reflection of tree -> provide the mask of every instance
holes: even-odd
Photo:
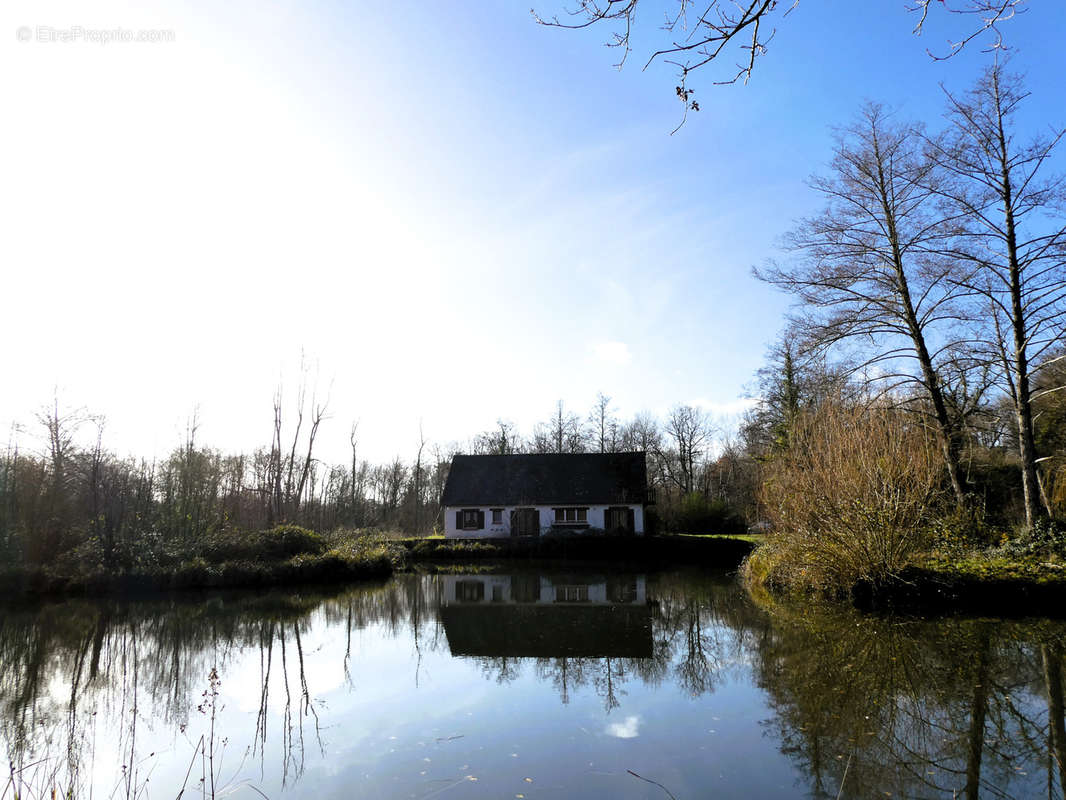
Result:
[[[1055,706],[1053,682],[1039,662],[1040,653],[1052,651],[1040,643],[1062,641],[1062,625],[976,620],[919,621],[870,618],[837,608],[830,610],[781,608],[773,616],[773,636],[758,650],[757,680],[767,691],[775,717],[767,723],[780,736],[781,748],[808,777],[813,797],[836,797],[847,768],[845,795],[859,797],[952,795],[969,797],[1032,794],[1036,785],[1031,771],[1050,760],[1057,728],[1062,726],[1062,708]]]
[[[143,787],[151,768],[140,748],[137,725],[150,716],[184,731],[193,717],[206,677],[214,666],[222,677],[236,653],[259,650],[260,703],[249,753],[265,759],[272,696],[278,698],[285,780],[299,776],[309,727],[321,749],[319,713],[306,669],[303,638],[312,612],[319,610],[327,624],[345,624],[350,642],[351,630],[384,621],[394,634],[407,630],[408,599],[377,587],[361,587],[335,598],[294,594],[234,597],[204,601],[148,601],[136,603],[68,601],[37,608],[5,609],[0,616],[0,741],[19,785],[43,795],[54,786],[76,789],[89,778],[83,772],[83,753],[92,754],[98,718],[114,726],[126,771],[116,776],[117,785],[134,796]],[[429,579],[420,579],[422,616],[432,594]],[[48,690],[55,684],[69,687],[59,696]],[[185,734],[191,752],[198,745]]]
[[[971,699],[969,714],[969,730],[967,738],[965,798],[978,798],[980,786],[980,769],[985,742],[985,726],[988,709],[989,679],[989,635],[986,628],[980,632],[975,649],[975,668],[973,673]]]
[[[613,659],[608,657],[600,660],[602,669],[596,673],[595,682],[597,693],[603,700],[605,713],[609,713],[620,705],[619,695],[625,693],[623,687],[627,675],[621,659]]]
[[[586,670],[587,659],[569,657],[537,659],[536,674],[543,680],[550,681],[559,694],[561,702],[565,705],[569,704],[571,690],[585,686],[588,681]]]
[[[1058,772],[1060,788],[1066,791],[1066,721],[1064,717],[1063,690],[1063,647],[1059,642],[1051,645],[1044,644],[1041,648],[1044,678],[1048,701],[1049,727],[1049,748]]]
[[[1031,794],[1038,789],[1059,798],[1066,773],[1063,666],[1066,626],[1056,623],[952,619],[928,621],[865,617],[846,609],[779,607],[768,613],[756,608],[734,582],[676,572],[646,580],[647,607],[640,606],[642,652],[648,656],[552,657],[478,656],[471,661],[487,679],[505,684],[530,676],[552,686],[564,705],[583,692],[608,713],[622,707],[632,686],[674,684],[690,695],[707,695],[733,675],[745,680],[752,671],[774,714],[766,724],[816,797],[836,797],[847,767],[845,797],[901,796]],[[343,666],[350,691],[359,692],[358,630],[372,625],[412,643],[412,684],[424,668],[422,655],[449,648],[441,620],[442,583],[436,577],[411,575],[382,586],[360,587],[331,596],[284,593],[210,600],[133,603],[70,601],[33,609],[8,609],[0,617],[0,742],[15,770],[49,757],[36,776],[56,776],[59,784],[87,784],[96,720],[108,719],[120,730],[121,761],[140,766],[122,779],[133,794],[149,772],[136,726],[151,718],[179,727],[194,717],[206,676],[214,666],[225,683],[238,654],[259,654],[259,703],[249,751],[264,770],[269,746],[281,752],[283,780],[291,784],[304,770],[306,745],[321,748],[329,724],[308,670],[309,632],[327,625],[343,648]],[[1035,772],[1048,773],[1047,784],[1036,785]]]

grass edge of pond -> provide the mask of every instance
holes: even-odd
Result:
[[[927,554],[917,557],[899,573],[881,582],[857,581],[846,594],[835,599],[849,602],[863,611],[914,614],[989,614],[1008,617],[1041,616],[1066,617],[1066,566],[1038,556],[1015,558],[972,553],[964,556],[952,557]],[[756,547],[739,569],[742,580],[753,600],[765,602],[794,594],[771,584],[770,577],[773,568],[770,548]],[[818,596],[817,591],[804,593],[807,598]]]

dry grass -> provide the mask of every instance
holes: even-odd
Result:
[[[941,457],[932,438],[913,416],[889,409],[856,407],[828,404],[796,421],[789,449],[767,464],[759,498],[774,528],[766,543],[749,559],[744,572],[752,583],[837,594],[846,592],[859,581],[880,582],[904,569],[912,555],[926,543],[928,527],[942,507],[944,474]]]

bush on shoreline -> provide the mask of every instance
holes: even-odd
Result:
[[[789,448],[766,464],[760,499],[773,529],[766,542],[747,559],[742,572],[750,584],[842,596],[859,582],[880,583],[904,570],[915,553],[929,545],[931,525],[944,511],[944,472],[941,458],[927,432],[912,418],[890,408],[847,407],[839,403],[828,403],[799,417],[793,427]]]

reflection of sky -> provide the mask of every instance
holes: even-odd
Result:
[[[84,703],[79,713],[91,746],[83,754],[83,764],[97,796],[109,796],[120,781],[122,764],[136,763],[138,787],[150,778],[150,797],[174,797],[185,775],[198,737],[208,732],[209,717],[192,710],[206,686],[206,670],[217,657],[221,679],[217,736],[226,740],[217,789],[254,797],[253,785],[271,798],[515,797],[660,797],[660,790],[630,773],[661,783],[680,799],[713,795],[720,798],[793,797],[811,782],[798,768],[803,754],[782,754],[778,719],[752,677],[756,663],[774,670],[754,648],[737,651],[737,632],[714,619],[756,628],[762,618],[750,609],[715,617],[715,594],[697,601],[675,585],[659,594],[653,581],[649,594],[658,604],[654,635],[679,647],[659,681],[643,682],[630,658],[571,659],[571,668],[585,667],[588,679],[582,686],[570,682],[564,704],[554,660],[453,657],[441,623],[429,609],[416,642],[407,623],[376,622],[352,632],[349,671],[345,673],[346,628],[344,603],[321,605],[301,622],[300,644],[312,709],[302,709],[298,651],[292,622],[285,622],[285,654],[276,635],[271,656],[266,752],[251,754],[261,693],[262,657],[254,636],[218,646],[218,651],[186,654],[187,663],[196,664],[186,732],[164,718],[167,690],[165,679],[154,704],[147,694],[154,678],[167,673],[166,648],[149,642],[151,625],[142,625],[140,695],[135,758],[130,762],[129,713],[119,705],[120,692],[97,691],[95,709]],[[684,638],[692,632],[683,609],[702,608],[701,627],[714,686],[701,693],[679,680]],[[65,703],[70,691],[52,676],[40,718],[51,735],[47,754],[61,763],[66,731]],[[992,757],[985,768],[989,781],[1014,793],[1030,788],[1038,769],[1020,762],[1018,774],[996,775]],[[1019,688],[1011,692],[1012,705],[1033,720],[1046,720],[1046,699]],[[852,775],[892,776],[899,766],[858,762],[885,752],[874,748],[852,764]],[[965,730],[965,716],[945,721],[944,729]],[[927,698],[932,716],[945,713],[936,698]],[[607,676],[613,681],[613,708],[605,702]],[[200,767],[196,760],[188,788],[194,795]],[[117,654],[104,652],[118,677]],[[371,618],[386,616],[384,604],[370,611]],[[292,714],[287,721],[284,712],[287,692]],[[966,697],[967,687],[948,682]],[[675,620],[668,635],[664,619]]]
[[[612,722],[607,724],[604,730],[606,735],[618,738],[636,738],[639,734],[639,728],[641,720],[640,716],[632,715],[626,717],[622,722]]]
[[[559,688],[538,672],[535,660],[514,661],[513,679],[502,683],[484,659],[451,656],[442,631],[435,645],[433,622],[420,635],[421,660],[408,630],[397,636],[381,623],[351,633],[350,684],[344,673],[345,622],[318,609],[301,635],[306,681],[321,728],[316,737],[314,714],[300,715],[298,660],[291,624],[287,627],[285,661],[293,713],[291,739],[297,747],[302,737],[304,775],[294,783],[290,780],[299,756],[289,766],[289,786],[282,791],[285,689],[280,642],[275,638],[272,656],[266,755],[262,762],[250,753],[260,699],[261,658],[258,647],[233,648],[222,661],[217,736],[227,740],[218,783],[249,797],[248,781],[272,798],[423,797],[513,797],[564,796],[579,788],[583,796],[646,797],[649,785],[630,776],[627,769],[665,784],[679,796],[692,796],[712,783],[744,797],[754,790],[785,793],[798,777],[761,732],[758,721],[767,715],[759,693],[743,676],[735,682],[725,677],[715,693],[694,698],[678,690],[669,677],[658,687],[645,685],[635,674],[615,681],[617,707],[607,711],[595,680],[569,690],[569,703],[561,703]],[[151,796],[173,796],[182,782],[199,735],[208,733],[208,716],[192,710],[185,734],[178,733],[146,696],[142,682],[136,745],[139,781],[150,777]],[[98,792],[115,786],[128,755],[129,738],[117,741],[124,718],[115,710],[98,718],[91,773]],[[749,763],[774,765],[747,775]],[[590,674],[600,680],[604,664],[597,664]],[[199,779],[199,762],[195,762],[190,787]],[[196,694],[206,689],[206,674],[196,684]],[[63,690],[56,687],[56,702],[62,705]]]

